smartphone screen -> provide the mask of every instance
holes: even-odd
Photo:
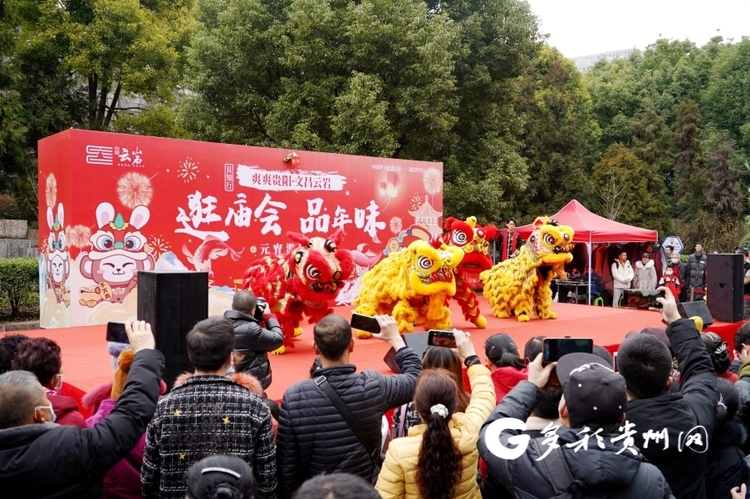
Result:
[[[125,324],[117,322],[107,322],[106,340],[109,342],[130,343],[125,330]]]
[[[455,337],[452,331],[442,330],[430,330],[428,336],[428,346],[435,346],[453,348],[457,348]]]
[[[543,363],[546,364],[553,362],[557,362],[563,355],[576,352],[593,353],[593,339],[589,338],[545,338],[543,341]]]
[[[631,308],[638,308],[642,309],[655,308],[659,309],[662,308],[662,304],[657,301],[657,298],[665,296],[663,292],[655,290],[626,290],[624,294],[624,306]]]
[[[374,317],[366,316],[361,314],[353,313],[350,322],[351,327],[357,329],[371,333],[375,334],[379,334],[381,332],[379,323],[377,321]]]

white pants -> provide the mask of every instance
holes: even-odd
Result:
[[[620,298],[623,294],[625,288],[619,288],[615,287],[614,289],[613,287],[613,302],[612,306],[616,308],[620,306],[618,304]]]

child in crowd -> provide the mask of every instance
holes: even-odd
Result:
[[[665,287],[669,288],[676,301],[679,301],[678,297],[679,297],[682,287],[680,280],[678,275],[674,274],[673,266],[669,264],[666,269],[664,274],[660,280],[659,279],[658,287]]]

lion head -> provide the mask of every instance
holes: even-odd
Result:
[[[572,227],[568,226],[560,225],[554,220],[547,217],[538,217],[533,224],[534,228],[527,242],[539,260],[538,262],[540,267],[546,267],[550,268],[561,277],[565,276],[564,269],[564,265],[574,260],[571,252],[574,246],[573,242],[574,231]]]
[[[334,298],[344,283],[352,274],[354,266],[351,254],[348,250],[337,248],[344,236],[343,231],[339,230],[329,238],[319,237],[309,237],[296,233],[287,233],[288,237],[300,245],[291,252],[289,260],[290,273],[297,282],[294,287],[301,299],[311,301],[323,301]]]
[[[456,291],[456,284],[454,276],[454,270],[463,259],[464,253],[460,248],[437,241],[430,243],[419,240],[410,244],[406,250],[408,254],[408,277],[410,286],[417,295],[430,295],[443,292],[452,297]]]
[[[445,221],[445,228],[446,232],[443,237],[446,244],[450,244],[462,249],[465,254],[461,263],[461,267],[474,267],[482,270],[486,270],[492,267],[492,260],[490,256],[490,246],[489,241],[497,238],[499,231],[494,225],[483,226],[477,225],[476,217],[472,216],[463,221],[450,217]]]

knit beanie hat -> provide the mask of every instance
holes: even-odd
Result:
[[[111,399],[116,401],[122,393],[131,366],[134,358],[133,350],[129,349],[121,352],[117,360],[117,368],[114,374],[114,379],[111,392]]]

